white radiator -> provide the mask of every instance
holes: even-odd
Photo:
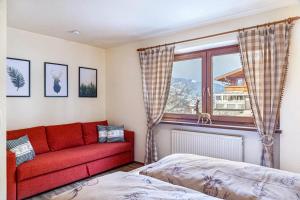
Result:
[[[187,153],[196,154],[200,155],[231,160],[236,161],[244,161],[243,138],[242,136],[237,136],[225,135],[210,133],[204,133],[187,131],[177,130],[172,130],[172,153]]]

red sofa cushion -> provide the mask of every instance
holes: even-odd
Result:
[[[18,198],[18,200],[22,200],[26,198],[30,197],[36,194],[47,191],[72,182],[85,178],[89,176],[87,169],[86,164],[82,164],[82,165],[75,166],[70,168],[52,173],[46,174],[44,174],[35,178],[22,181],[17,184]],[[31,199],[36,199],[34,198],[28,198]]]
[[[40,127],[35,127],[31,128],[16,130],[7,131],[7,140],[9,140],[16,139],[25,135],[28,135],[30,142],[31,143],[36,154],[39,154],[49,152],[49,149],[47,141],[45,127],[43,126],[38,126]]]
[[[82,123],[83,135],[84,140],[85,144],[89,144],[98,143],[98,136],[97,125],[101,125],[108,126],[108,124],[107,120],[103,121],[93,122]]]
[[[92,176],[110,169],[129,163],[133,161],[131,154],[131,152],[125,152],[116,155],[107,157],[105,158],[90,162],[86,164],[88,171],[89,175]]]
[[[30,178],[38,176],[44,174],[60,170],[71,167],[77,165],[93,161],[104,158],[110,156],[125,152],[128,152],[132,150],[132,145],[128,142],[123,142],[121,143],[114,143],[94,144],[86,145],[73,148],[65,149],[60,151],[50,152],[43,154],[37,155],[34,160],[29,161],[22,164],[17,168],[17,175],[18,181],[21,181]]]
[[[55,151],[72,147],[79,146],[84,144],[82,132],[82,128],[80,123],[74,123],[70,124],[59,125],[47,126],[46,129],[46,133],[49,146],[51,151]]]

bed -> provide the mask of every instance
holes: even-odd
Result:
[[[200,156],[189,154],[174,154],[164,158],[157,162],[146,166],[139,170],[140,174],[148,176],[167,182],[202,192],[208,195],[228,200],[252,200],[256,199],[265,200],[300,200],[300,175],[298,174],[264,167],[247,163],[237,162]]]
[[[52,200],[219,200],[218,198],[212,197],[196,191],[186,188],[168,183],[149,177],[129,172],[118,172],[111,174],[107,175],[97,178],[93,179],[82,186],[80,186],[72,190],[59,195],[52,198]]]

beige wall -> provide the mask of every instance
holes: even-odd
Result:
[[[107,115],[107,119],[114,124],[124,124],[126,129],[135,130],[135,160],[143,163],[145,141],[146,125],[146,118],[145,114],[142,94],[140,70],[138,62],[138,57],[136,51],[137,46],[139,45],[133,44],[131,45],[127,45],[123,47],[111,49],[107,53],[107,74],[106,73],[107,80],[107,94],[106,99]]]
[[[6,67],[5,63],[6,53],[6,0],[0,0],[0,54],[0,199],[6,199],[6,133],[5,135],[6,124],[5,117],[6,119],[5,110],[6,110],[5,105],[5,71]]]
[[[280,150],[281,162],[281,168],[284,169],[299,172],[300,174],[300,130],[299,126],[300,122],[300,73],[300,19],[294,28],[291,42],[291,46],[289,60],[289,67],[285,89],[285,92],[282,100],[281,117],[281,127],[283,131],[281,137]],[[298,16],[300,13],[299,9]]]
[[[11,57],[31,60],[31,98],[15,98],[11,97],[7,98],[7,126],[8,130],[40,125],[55,124],[59,124],[80,121],[89,121],[102,119],[106,119],[105,108],[105,56],[105,50],[83,44],[68,41],[16,29],[8,28],[7,39],[7,55]],[[69,73],[69,97],[54,98],[44,97],[44,62],[50,62],[68,64]],[[98,69],[98,98],[78,98],[78,66],[92,67]]]
[[[139,63],[136,49],[142,47],[196,37],[259,24],[289,17],[299,15],[300,11],[300,6],[292,6],[253,16],[247,17],[206,26],[172,35],[124,45],[119,47],[109,49],[107,52],[107,105],[107,118],[114,123],[124,123],[130,129],[136,131],[136,141],[135,145],[136,149],[135,158],[138,161],[143,161],[146,129],[146,119],[142,95],[141,80]],[[300,58],[295,54],[299,54],[300,24],[298,21],[293,31],[289,70],[286,88],[281,111],[281,127],[283,132],[281,138],[281,149],[280,153],[281,159],[281,169],[296,171],[300,172],[300,157],[299,159],[300,148],[298,148],[300,141],[300,130],[297,126],[300,120],[300,112],[294,112],[300,109],[300,94],[299,89],[300,81],[299,77],[300,71]],[[156,131],[159,148],[159,154],[163,156],[170,153],[170,143],[169,130],[176,127],[165,126],[161,125]],[[250,162],[257,163],[260,157],[259,142],[258,137],[251,136],[250,140],[246,138],[247,147],[249,154],[248,155]],[[176,49],[185,47],[231,40],[237,38],[232,34],[177,46]]]

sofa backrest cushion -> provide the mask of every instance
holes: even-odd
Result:
[[[48,145],[46,135],[45,127],[43,126],[38,126],[40,127],[35,127],[31,128],[16,130],[7,131],[7,140],[12,140],[17,139],[23,136],[28,135],[29,140],[36,154],[38,154],[45,153],[50,151]]]
[[[80,123],[71,123],[73,124],[56,125],[50,126],[46,126],[46,133],[49,146],[51,151],[55,151],[59,150],[73,147],[82,145],[84,144],[82,132],[82,128]]]
[[[108,125],[108,123],[106,119],[105,121],[101,121],[93,122],[82,123],[83,132],[83,136],[84,138],[85,144],[90,144],[97,143],[98,141],[98,134],[97,125],[109,126]]]

